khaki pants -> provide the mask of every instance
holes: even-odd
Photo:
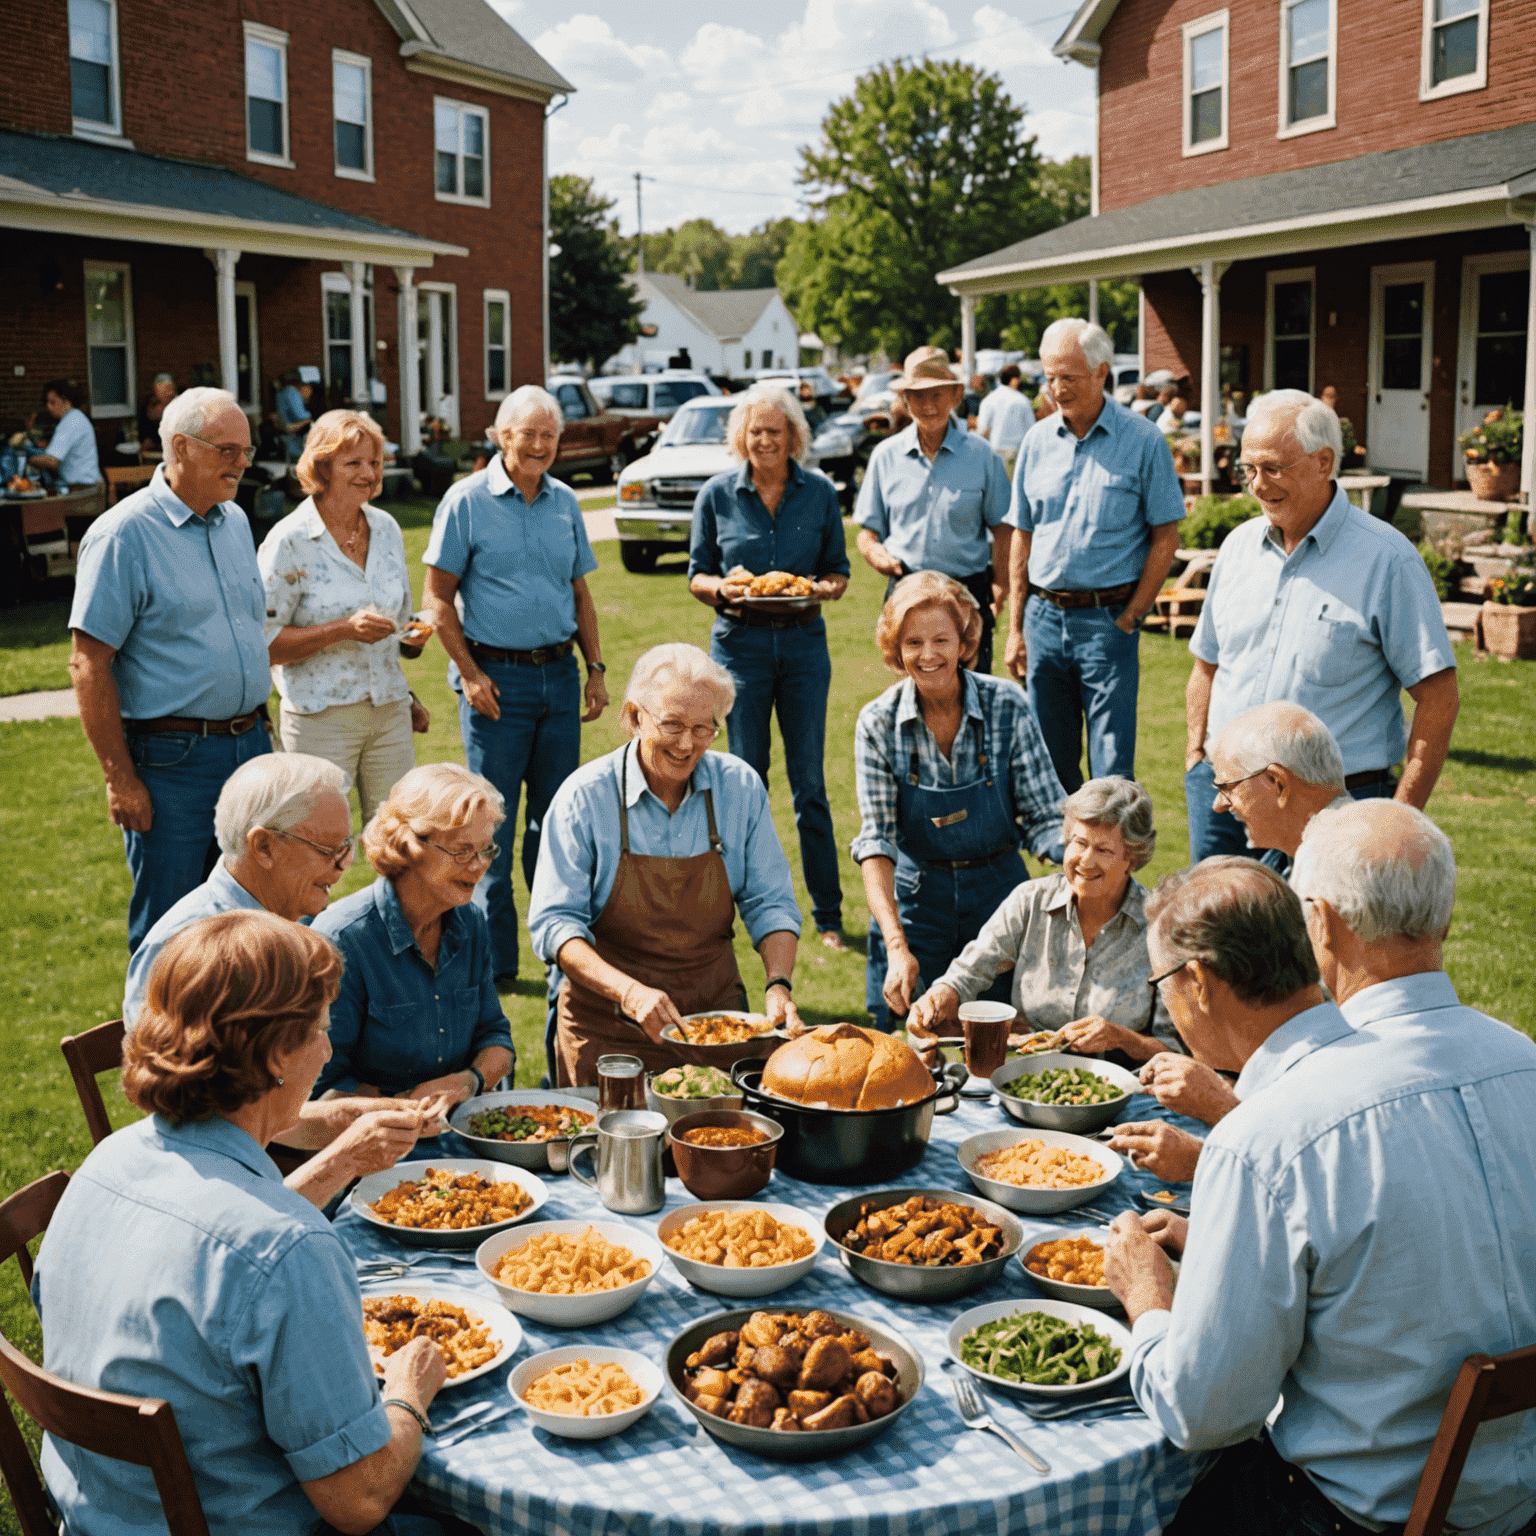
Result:
[[[300,715],[284,707],[281,713],[280,734],[283,750],[311,754],[333,763],[348,775],[348,789],[356,783],[365,827],[394,784],[415,765],[409,699],[376,706],[367,700],[354,704],[333,706],[314,715]]]

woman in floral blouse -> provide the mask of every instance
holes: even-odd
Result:
[[[414,766],[413,731],[426,732],[430,716],[409,689],[399,658],[420,654],[398,638],[412,613],[413,601],[400,528],[390,515],[366,504],[382,482],[383,432],[370,417],[347,409],[325,413],[312,427],[296,472],[309,497],[272,529],[257,554],[266,589],[266,639],[282,704],[280,733],[285,750],[312,754],[337,764],[357,785],[365,825],[396,781]]]

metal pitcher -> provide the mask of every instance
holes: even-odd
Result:
[[[665,1198],[662,1161],[668,1124],[664,1115],[646,1110],[612,1111],[601,1116],[596,1130],[582,1133],[571,1140],[568,1149],[568,1170],[577,1181],[596,1189],[605,1208],[621,1214],[649,1214],[662,1208]],[[596,1179],[582,1172],[578,1159],[589,1149],[596,1149]]]

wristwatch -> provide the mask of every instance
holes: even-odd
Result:
[[[765,987],[765,992],[772,989],[776,986],[781,986],[787,991],[792,992],[792,981],[788,976],[779,975],[769,979]]]
[[[478,1068],[471,1063],[464,1069],[475,1078],[475,1087],[473,1096],[477,1097],[483,1095],[485,1088],[485,1078]]]
[[[606,674],[607,668],[604,662],[599,661],[595,662],[590,662],[587,664],[589,674],[593,673]]]

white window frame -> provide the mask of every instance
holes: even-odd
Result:
[[[240,399],[239,404],[246,414],[260,413],[264,387],[260,367],[259,322],[257,292],[255,282],[237,281],[234,286],[237,298],[244,297],[247,301],[250,320],[249,337],[249,372],[253,393],[252,399]]]
[[[242,53],[242,110],[247,161],[286,168],[297,168],[291,157],[292,145],[290,119],[291,81],[288,52],[289,33],[247,20],[243,24]],[[280,56],[283,82],[282,123],[284,154],[276,155],[252,148],[250,141],[250,122],[248,105],[250,98],[249,81],[245,74],[245,45],[252,41],[276,48]]]
[[[332,382],[330,363],[330,349],[333,343],[329,335],[327,316],[327,296],[332,293],[347,295],[350,306],[351,283],[346,272],[331,270],[320,272],[322,298],[321,315],[322,379],[328,395]],[[377,378],[376,340],[378,321],[376,292],[372,284],[365,284],[365,294],[367,301],[364,306],[365,323],[370,331],[364,342],[365,374],[370,360],[373,364],[371,377],[365,377],[361,382],[364,397],[371,392],[372,378]],[[354,384],[354,398],[360,397]]]
[[[1479,27],[1478,36],[1477,67],[1474,72],[1445,81],[1437,86],[1432,83],[1433,37],[1433,0],[1423,0],[1420,100],[1425,102],[1468,91],[1486,89],[1487,74],[1490,0],[1480,0],[1477,13]]]
[[[417,295],[434,294],[448,295],[448,324],[442,333],[448,337],[452,352],[453,392],[448,398],[450,403],[443,416],[455,436],[460,432],[465,392],[463,366],[458,330],[460,319],[456,283],[427,280],[416,283]],[[430,334],[423,334],[418,328],[417,341],[421,356],[425,357],[428,389],[423,391],[419,406],[423,420],[437,414],[435,380],[441,373],[441,354],[433,355]]]
[[[1300,0],[1281,0],[1280,8],[1278,120],[1277,138],[1286,139],[1337,127],[1336,102],[1338,0],[1329,0],[1327,75],[1327,109],[1325,113],[1293,122],[1289,122],[1289,14]]]
[[[1230,14],[1225,8],[1184,24],[1182,28],[1182,155],[1188,157],[1227,149],[1229,145],[1230,89]],[[1223,32],[1221,133],[1217,138],[1196,144],[1192,142],[1191,81],[1190,55],[1192,42],[1197,38],[1218,29]]]
[[[333,168],[336,177],[371,183],[375,181],[374,140],[374,116],[372,100],[372,74],[370,57],[334,48],[331,55],[333,68],[332,135]],[[364,93],[365,105],[364,140],[365,168],[360,170],[336,163],[335,127],[334,68],[337,63],[361,69],[364,74]]]
[[[491,204],[491,126],[489,109],[484,106],[441,96],[433,96],[432,155],[432,175],[434,195],[437,201],[488,208]],[[446,193],[437,189],[436,155],[436,114],[439,106],[452,107],[461,114],[470,113],[480,116],[483,127],[483,177],[484,195],[470,196],[460,193]],[[459,165],[462,171],[462,153]]]
[[[510,345],[511,313],[510,292],[505,290],[485,289],[482,298],[482,348],[484,367],[485,401],[501,401],[510,391]],[[507,382],[505,387],[498,391],[493,391],[490,384],[490,341],[489,308],[491,303],[501,302],[504,310],[503,339],[500,348],[503,354],[503,379]]]
[[[1314,392],[1316,360],[1317,310],[1316,266],[1298,268],[1273,270],[1266,273],[1264,384],[1266,392],[1275,388],[1274,347],[1275,287],[1280,284],[1306,281],[1312,286],[1312,300],[1310,309],[1308,393]]]
[[[122,119],[122,103],[118,7],[117,0],[106,0],[109,11],[109,43],[111,79],[111,107],[114,122],[110,125],[74,117],[72,104],[72,131],[75,136],[121,145],[125,143]],[[71,51],[69,57],[72,63],[74,57]],[[72,97],[72,77],[69,85]]]
[[[108,272],[120,274],[122,279],[125,329],[125,375],[128,400],[126,404],[98,404],[94,381],[90,374],[89,311],[86,315],[86,373],[91,393],[90,415],[94,419],[119,419],[137,416],[136,351],[136,337],[133,313],[131,267],[128,263],[104,260],[88,259],[81,264],[87,283],[92,273]]]

